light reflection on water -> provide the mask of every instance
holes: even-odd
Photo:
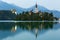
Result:
[[[0,40],[60,40],[60,23],[58,22],[0,22]]]

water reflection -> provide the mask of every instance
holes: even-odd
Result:
[[[24,30],[25,29],[30,30],[37,29],[42,30],[43,29],[47,29],[51,28],[52,30],[53,26],[53,22],[21,22],[16,24],[18,25],[18,26]]]
[[[15,23],[4,22],[0,22],[0,30],[4,31],[7,30],[11,30],[11,28],[15,26]]]
[[[36,29],[37,30],[39,30],[46,29],[44,30],[51,29],[53,28],[53,26],[54,23],[52,22],[20,22],[16,23],[10,22],[0,22],[0,30],[17,30],[17,26],[18,27],[24,30],[31,30],[32,31]]]
[[[55,23],[55,22],[18,22],[16,23],[16,22],[14,23],[14,22],[0,22],[0,31],[2,33],[2,35],[0,34],[1,36],[0,36],[0,39],[4,39],[6,37],[12,36],[15,35],[21,32],[21,31],[27,31],[35,35],[36,40],[38,36],[41,34],[44,34],[45,32],[49,30],[56,29],[56,27],[55,27],[56,25],[54,25],[59,23]],[[7,34],[3,37],[4,34],[5,34],[4,31],[7,31]],[[58,28],[60,28],[59,26]],[[14,33],[12,33],[13,31]],[[18,32],[17,31],[18,31]],[[4,33],[4,34],[3,33]],[[28,34],[28,33],[27,34]],[[32,36],[32,35],[31,35]]]
[[[21,22],[16,24],[18,25],[18,26],[24,30],[26,30],[30,31],[34,33],[37,39],[38,32],[39,34],[42,30],[46,30],[51,29],[53,28],[53,24],[55,23],[52,22]]]

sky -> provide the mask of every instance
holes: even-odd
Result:
[[[37,1],[37,4],[45,7],[48,9],[52,10],[56,10],[60,11],[60,0],[0,0],[11,4],[13,4],[23,8],[28,8],[36,4]]]

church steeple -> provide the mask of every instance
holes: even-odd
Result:
[[[35,9],[35,13],[38,13],[38,6],[36,2]]]
[[[37,2],[36,4],[36,9],[37,7]]]

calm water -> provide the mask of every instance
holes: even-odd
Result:
[[[0,40],[60,40],[60,23],[58,22],[14,22],[16,23],[12,22],[0,22]]]

